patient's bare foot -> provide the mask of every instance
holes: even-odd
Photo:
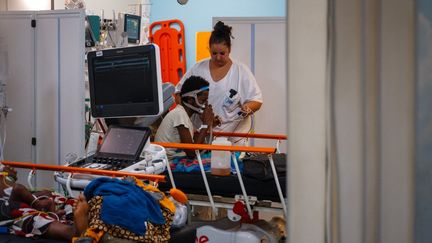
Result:
[[[89,206],[84,195],[80,194],[77,201],[75,205],[74,214],[74,223],[76,231],[76,236],[80,236],[87,229],[88,225],[88,216]]]

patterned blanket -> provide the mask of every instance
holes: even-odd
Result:
[[[39,211],[33,208],[29,204],[9,200],[7,196],[0,198],[0,226],[8,226],[11,234],[27,237],[32,237],[44,234],[48,228],[49,224],[54,221],[59,221],[66,224],[73,224],[73,212],[72,212],[75,199],[67,198],[52,192],[50,198],[54,201],[57,210],[64,210],[64,214],[60,217],[56,214],[52,212]]]
[[[175,151],[181,155],[175,156],[173,158],[171,162],[170,160],[170,167],[173,172],[199,172],[200,170],[198,159],[196,158],[191,159],[186,156],[183,155],[182,150]],[[210,171],[211,167],[211,151],[208,151],[201,153],[201,158],[205,172]],[[240,172],[243,172],[243,164],[241,160],[239,159],[241,153],[239,152],[235,152],[235,155],[239,165]],[[231,159],[231,172],[235,172],[235,167],[232,158]]]

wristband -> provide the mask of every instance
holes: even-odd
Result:
[[[204,124],[202,124],[198,129],[198,131],[201,131],[201,129],[207,129],[208,127],[208,125]]]

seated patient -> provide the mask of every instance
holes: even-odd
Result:
[[[12,234],[28,237],[34,237],[39,236],[47,238],[65,240],[71,240],[75,230],[72,225],[72,210],[73,200],[54,194],[49,191],[41,191],[33,194],[24,186],[15,182],[17,178],[15,170],[8,166],[4,166],[1,173],[0,184],[0,224],[6,226],[10,226],[10,230]]]
[[[204,79],[198,76],[190,76],[184,83],[180,92],[181,103],[179,104],[165,116],[156,133],[155,138],[156,142],[189,143],[201,144],[204,143],[209,131],[213,125],[215,119],[212,107],[207,103],[209,91],[209,83]],[[167,155],[169,160],[172,161],[173,159],[187,156],[188,160],[195,158],[195,152],[192,150],[185,150],[167,149]],[[192,120],[192,116],[198,116],[203,125],[195,131]],[[172,164],[173,170],[176,170],[176,166]]]

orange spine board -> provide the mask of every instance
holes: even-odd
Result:
[[[150,42],[157,44],[160,50],[161,68],[163,82],[172,82],[174,85],[178,83],[183,75],[186,71],[186,62],[185,41],[184,26],[182,22],[176,18],[172,20],[160,21],[153,22],[149,28],[149,38]],[[176,25],[180,28],[175,28]]]

